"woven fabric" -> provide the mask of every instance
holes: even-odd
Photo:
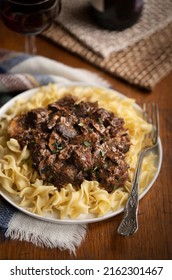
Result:
[[[122,51],[114,52],[108,57],[104,58],[97,53],[89,49],[60,25],[55,22],[51,29],[50,29],[44,33],[44,37],[45,36],[66,49],[73,53],[78,55],[87,61],[103,70],[112,75],[120,78],[134,85],[144,88],[148,90],[152,90],[154,86],[170,73],[172,69],[172,23],[169,24],[164,28],[155,33],[149,37],[141,40],[129,47]]]
[[[110,56],[114,52],[123,50],[141,40],[146,38],[161,29],[165,27],[168,23],[172,22],[172,0],[144,0],[143,12],[138,22],[131,27],[126,29],[121,32],[117,31],[110,31],[102,28],[95,24],[90,15],[89,10],[89,0],[72,0],[72,2],[67,0],[62,0],[62,10],[60,15],[57,19],[58,23],[59,23],[82,43],[90,49],[105,58]]]

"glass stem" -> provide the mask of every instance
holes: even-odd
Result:
[[[35,54],[37,49],[36,48],[36,42],[35,42],[36,40],[35,35],[25,35],[25,52],[29,54]]]

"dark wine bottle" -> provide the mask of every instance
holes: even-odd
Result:
[[[106,29],[113,30],[122,30],[131,26],[135,23],[136,23],[140,16],[143,8],[143,0],[90,0],[90,8],[91,16],[96,23],[97,24],[102,27]]]

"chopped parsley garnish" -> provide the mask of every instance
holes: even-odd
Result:
[[[55,154],[59,152],[59,151],[63,149],[63,147],[61,143],[57,142],[53,143],[53,145],[55,149],[55,150],[52,151],[52,154]]]
[[[57,142],[56,142],[53,144],[57,151],[58,150],[62,150],[63,148],[61,143]]]
[[[100,155],[103,157],[105,154],[104,150],[100,150]]]
[[[85,140],[83,143],[86,147],[87,147],[91,146],[90,142]]]

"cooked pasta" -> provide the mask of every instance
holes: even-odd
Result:
[[[124,206],[130,192],[135,169],[138,155],[141,149],[145,135],[151,131],[152,126],[144,121],[139,110],[136,109],[134,100],[127,98],[122,98],[113,91],[104,88],[100,88],[85,86],[68,86],[58,87],[52,84],[45,87],[41,87],[38,91],[27,100],[18,99],[14,105],[4,114],[1,120],[0,145],[0,187],[6,190],[11,196],[16,197],[20,206],[40,215],[43,215],[47,212],[53,213],[58,218],[63,219],[68,218],[75,219],[81,215],[93,214],[97,217],[102,216],[111,211],[115,211]],[[69,93],[77,97],[79,101],[87,101],[94,102],[98,100],[99,106],[104,108],[113,112],[119,117],[125,118],[125,126],[128,131],[131,141],[131,146],[126,155],[126,160],[129,166],[129,178],[124,187],[115,189],[113,192],[109,193],[99,185],[98,181],[90,181],[84,180],[79,189],[77,191],[70,183],[59,190],[51,183],[44,183],[37,173],[32,167],[32,162],[27,145],[22,150],[17,140],[9,137],[7,133],[7,128],[10,121],[13,117],[22,113],[26,113],[32,109],[40,107],[46,107],[48,104],[57,100]],[[140,193],[142,193],[154,176],[156,170],[155,161],[156,157],[153,153],[149,153],[144,159],[140,179]]]

